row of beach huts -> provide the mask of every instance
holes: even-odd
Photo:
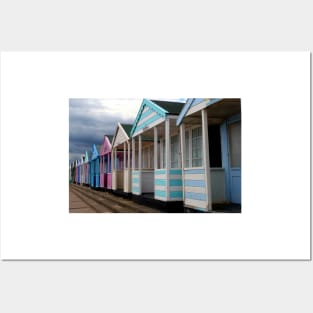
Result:
[[[93,145],[91,151],[86,151],[80,160],[76,160],[70,164],[69,173],[70,182],[105,191],[110,191],[119,195],[130,197],[138,202],[144,202],[167,208],[169,212],[182,208],[186,210],[208,212],[212,210],[212,205],[227,203],[241,204],[241,100],[236,98],[190,98],[185,103],[143,99],[136,118],[133,124],[118,124],[113,136],[105,135],[101,146]]]

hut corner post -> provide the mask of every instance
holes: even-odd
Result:
[[[170,187],[169,183],[170,179],[170,173],[171,163],[170,165],[171,160],[170,141],[170,120],[168,119],[166,119],[165,124],[165,156],[166,182],[166,197],[168,201],[170,198]]]
[[[209,147],[208,128],[208,124],[207,111],[204,109],[201,110],[202,122],[202,137],[203,143],[202,141],[203,151],[203,163],[205,174],[206,196],[207,194],[207,210],[210,211],[212,210],[212,202],[211,181],[210,164],[209,151]]]

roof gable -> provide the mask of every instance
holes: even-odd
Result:
[[[86,164],[89,160],[89,156],[87,150],[85,153],[85,162]]]
[[[132,126],[131,124],[124,124],[118,123],[113,140],[112,141],[112,146],[115,147],[116,147],[122,143],[123,143],[129,140],[130,138],[130,133]]]
[[[91,160],[93,160],[97,158],[99,156],[97,148],[95,144],[93,144],[92,149],[92,153]]]
[[[111,145],[110,141],[109,136],[106,136],[105,134],[102,145],[101,146],[99,155],[105,155],[111,152]],[[112,137],[111,135],[110,137]]]

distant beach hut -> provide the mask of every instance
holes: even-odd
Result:
[[[92,149],[92,153],[90,165],[90,186],[93,188],[99,188],[100,186],[100,178],[99,159],[99,155],[97,147],[95,144],[93,144]]]
[[[88,185],[88,164],[89,160],[88,156],[88,152],[86,151],[84,156],[81,158],[83,159],[81,175],[82,176],[81,181],[81,185]]]
[[[132,124],[124,124],[118,123],[112,142],[112,152],[114,163],[113,161],[112,176],[112,190],[116,191],[130,195],[131,193],[131,139],[130,135],[132,127]]]
[[[99,172],[100,178],[100,188],[105,189],[111,189],[111,185],[108,183],[109,179],[108,180],[108,175],[110,172],[109,165],[110,167],[111,148],[111,144],[112,136],[110,135],[104,135],[103,142],[100,148],[99,157],[99,168],[100,174]]]
[[[241,99],[214,99],[194,98],[187,101],[182,111],[177,120],[177,124],[180,128],[180,135],[182,155],[183,181],[183,192],[184,206],[190,208],[202,211],[208,211],[212,210],[212,203],[241,203]]]
[[[83,185],[84,175],[84,167],[85,159],[85,155],[82,155],[80,161],[80,177],[79,184],[82,185]]]
[[[183,198],[182,191],[182,172],[180,160],[179,130],[176,126],[176,120],[185,103],[144,99],[139,110],[131,131],[133,156],[132,161],[132,192],[135,197],[144,197],[154,199],[164,203],[169,203],[172,209],[176,208],[175,203],[180,207]]]
[[[75,163],[75,183],[78,184],[79,180],[79,160],[76,160]]]

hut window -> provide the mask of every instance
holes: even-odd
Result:
[[[202,132],[201,127],[196,128],[192,129],[192,167],[201,167],[202,165]]]
[[[179,148],[178,139],[178,135],[174,135],[176,136],[171,137],[171,168],[176,168],[180,167],[179,160]]]

